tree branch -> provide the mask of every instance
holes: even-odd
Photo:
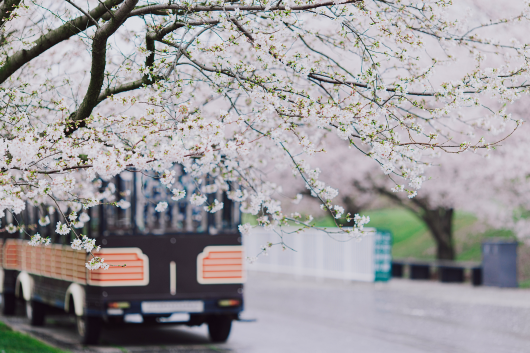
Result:
[[[137,16],[151,13],[152,11],[167,10],[180,10],[188,13],[193,12],[201,12],[234,11],[238,9],[241,11],[272,11],[285,10],[289,9],[293,11],[299,11],[323,7],[348,4],[360,2],[363,0],[348,0],[340,3],[329,1],[321,3],[289,6],[285,5],[280,5],[280,1],[278,5],[267,8],[267,6],[256,5],[242,6],[238,5],[220,6],[206,6],[200,5],[190,6],[173,4],[148,6],[132,11],[130,16]]]
[[[68,22],[61,26],[43,35],[34,42],[35,44],[31,49],[27,50],[23,49],[15,53],[10,57],[8,57],[4,65],[0,69],[0,83],[4,82],[15,72],[25,64],[59,43],[68,39],[82,32],[88,28],[94,25],[87,16],[82,16]],[[105,6],[112,7],[121,3],[125,0],[108,0],[103,4],[101,4],[88,13],[95,20],[104,16],[107,11]]]
[[[123,23],[129,16],[130,13],[134,8],[139,0],[126,0],[115,13],[111,20],[97,30],[94,36],[92,46],[92,59],[90,83],[84,98],[73,118],[74,121],[83,121],[90,116],[94,107],[97,105],[104,79],[106,63],[106,48],[108,39]]]
[[[350,81],[345,81],[339,80],[325,76],[322,74],[312,73],[307,76],[315,80],[328,83],[335,84],[350,86],[354,86],[364,88],[369,88],[367,84],[354,82]],[[394,88],[387,88],[383,91],[394,93],[412,96],[416,96],[433,97],[439,93],[433,92],[401,92]],[[525,88],[530,87],[530,84],[523,84],[518,86],[508,86],[505,88],[512,89]],[[464,94],[473,94],[482,93],[479,89],[478,91],[463,91]]]
[[[233,22],[236,27],[248,38],[251,43],[254,43],[254,39],[249,31],[244,28],[235,18],[230,18],[230,21]]]
[[[74,7],[81,12],[92,21],[94,25],[98,28],[99,28],[99,26],[96,20],[88,13],[74,3],[70,0],[64,0],[69,3]]]
[[[2,27],[7,20],[11,15],[12,11],[14,11],[17,7],[20,4],[21,0],[4,0],[0,5],[0,27]]]
[[[165,36],[171,32],[186,26],[199,26],[207,24],[216,24],[220,22],[216,20],[206,20],[204,21],[193,21],[185,23],[183,22],[175,22],[169,26],[163,28],[155,33],[151,32],[146,35],[146,49],[151,52],[146,59],[145,67],[152,67],[155,59],[155,41],[162,41]],[[153,84],[164,77],[155,77],[146,73],[141,79],[129,82],[113,88],[108,88],[102,92],[98,98],[97,104],[101,103],[104,100],[113,95],[141,88],[143,86]]]
[[[111,88],[110,87],[104,90],[99,96],[96,105],[100,103],[109,97],[113,95],[118,94],[124,92],[135,90],[147,84],[144,79],[145,75],[143,78],[135,81],[133,81]]]

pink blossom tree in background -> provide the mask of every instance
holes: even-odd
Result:
[[[525,214],[529,208],[528,179],[530,173],[527,153],[529,141],[526,124],[516,135],[498,145],[496,149],[487,151],[467,150],[458,159],[438,151],[432,154],[432,164],[424,174],[428,181],[418,196],[411,198],[396,192],[394,176],[390,173],[386,176],[377,173],[381,166],[377,162],[367,163],[361,154],[349,159],[351,145],[329,140],[328,150],[333,150],[335,154],[317,160],[323,170],[322,178],[332,185],[341,185],[342,205],[347,212],[360,212],[367,209],[378,196],[382,196],[397,205],[410,211],[425,224],[435,241],[437,258],[453,260],[455,256],[453,232],[453,223],[456,209],[463,210],[474,213],[480,221],[492,227],[510,229],[520,238],[524,240],[528,235],[528,222]],[[505,12],[514,9],[504,5],[500,10],[489,4],[468,2],[460,5],[469,5],[474,6],[472,13],[478,18],[485,15],[485,11]],[[483,136],[501,136],[505,131],[504,122],[497,125],[484,125]],[[522,120],[526,118],[527,105],[522,102],[513,107],[508,107],[513,118]],[[497,31],[501,30],[505,37],[523,39],[525,31],[515,31],[510,27],[497,28]],[[450,131],[450,133],[465,136],[475,136],[475,131],[468,129],[460,131]],[[450,74],[461,67],[444,69],[444,74]],[[370,155],[369,150],[363,150],[363,154]],[[447,134],[441,128],[439,134]],[[458,116],[462,116],[464,112],[459,112]],[[477,120],[474,125],[483,121]]]
[[[410,211],[425,224],[436,244],[436,257],[440,259],[453,260],[456,255],[454,244],[454,231],[453,224],[456,210],[467,211],[477,216],[480,222],[494,228],[512,229],[523,240],[527,234],[528,224],[523,214],[528,208],[528,168],[520,166],[520,161],[528,158],[524,156],[516,156],[510,152],[520,150],[511,145],[513,149],[497,151],[485,156],[468,153],[460,159],[452,159],[445,156],[440,157],[438,165],[432,166],[427,174],[428,180],[417,197],[410,199],[393,192],[388,188],[393,183],[386,178],[366,178],[366,174],[349,180],[355,190],[350,195],[383,196],[397,205]],[[526,145],[527,141],[518,141],[518,146]]]
[[[381,165],[362,153],[352,157],[350,145],[341,141],[324,140],[325,149],[334,151],[333,155],[315,156],[313,162],[322,169],[321,178],[331,185],[340,187],[340,206],[344,208],[344,213],[359,213],[373,207],[381,196],[394,204],[410,211],[425,224],[436,244],[436,258],[454,260],[456,253],[454,248],[453,225],[456,210],[471,212],[483,223],[494,228],[511,229],[520,239],[525,240],[529,234],[528,219],[525,214],[530,208],[530,158],[526,152],[530,150],[529,127],[525,124],[518,129],[518,133],[495,148],[488,151],[465,151],[456,159],[451,154],[439,153],[432,156],[432,164],[425,172],[425,182],[418,196],[410,198],[405,194],[396,192],[395,183],[395,176],[381,173]],[[317,212],[318,203],[304,203],[303,213]],[[522,120],[525,116],[525,105],[519,105],[512,115]],[[310,194],[302,183],[293,183],[302,198]]]
[[[529,52],[526,44],[508,39],[495,27],[525,28],[529,9],[525,4],[501,17],[469,21],[460,7],[454,8],[450,1],[288,1],[248,0],[220,2],[114,0],[77,2],[3,0],[0,4],[1,43],[0,82],[2,136],[0,140],[0,212],[16,215],[30,205],[40,207],[43,224],[46,220],[46,205],[56,206],[63,218],[56,226],[58,234],[73,233],[79,211],[104,202],[127,208],[126,203],[110,198],[111,191],[98,189],[100,179],[107,180],[127,170],[155,177],[173,191],[176,200],[183,197],[213,213],[223,208],[221,201],[206,204],[205,191],[191,195],[173,185],[172,165],[179,164],[198,182],[207,175],[248,213],[257,215],[260,226],[280,226],[295,218],[309,228],[311,224],[282,212],[281,183],[271,183],[271,170],[289,166],[334,219],[351,218],[336,201],[338,190],[324,183],[317,165],[308,163],[310,156],[334,156],[336,151],[321,144],[323,138],[347,142],[351,147],[340,163],[357,160],[361,169],[374,161],[355,157],[368,155],[383,169],[370,175],[392,175],[392,190],[414,199],[433,160],[431,154],[447,153],[448,164],[463,158],[458,152],[492,149],[522,123],[508,114],[505,108],[528,90]],[[97,246],[94,240],[76,232],[72,247],[90,252]],[[356,216],[353,229],[338,228],[354,237],[362,236],[365,219]],[[91,269],[105,266],[96,256],[86,266]],[[35,234],[27,234],[34,245],[48,242]],[[16,222],[5,226],[7,230],[29,231]],[[500,130],[498,136],[489,136],[490,129]],[[242,224],[240,229],[247,232],[251,226]],[[167,207],[163,202],[156,210]]]

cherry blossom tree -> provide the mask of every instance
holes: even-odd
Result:
[[[453,241],[453,223],[456,209],[468,211],[478,216],[480,221],[492,227],[511,229],[523,240],[528,237],[528,218],[525,213],[529,210],[528,192],[529,160],[525,152],[529,142],[526,124],[517,135],[499,144],[495,150],[481,151],[472,149],[465,151],[459,159],[446,154],[435,153],[425,176],[429,181],[418,197],[408,198],[396,192],[395,183],[391,174],[386,177],[377,174],[379,167],[376,163],[364,163],[360,155],[349,159],[349,164],[342,163],[350,153],[344,144],[329,142],[329,149],[334,151],[334,155],[319,161],[324,171],[322,177],[332,185],[341,185],[343,208],[360,211],[375,197],[382,195],[396,204],[410,211],[424,223],[436,242],[436,258],[453,260],[456,256]],[[505,131],[502,125],[496,126],[486,126],[482,134],[494,138]],[[527,110],[527,104],[519,104],[511,109],[516,119],[523,119]],[[473,136],[475,132],[468,130],[452,132],[464,136]],[[508,36],[513,34],[520,37],[524,32],[509,34],[510,28],[502,28],[503,34]],[[485,10],[485,4],[481,3],[473,14],[478,15]],[[441,135],[447,132],[439,131]]]
[[[320,143],[324,135],[351,145],[351,155],[368,154],[395,180],[394,190],[413,198],[421,187],[432,152],[449,153],[451,158],[461,158],[456,152],[492,149],[522,123],[509,116],[504,107],[528,91],[528,46],[490,30],[498,26],[516,27],[528,20],[528,4],[505,16],[476,24],[467,20],[460,8],[454,9],[450,0],[400,1],[321,0],[159,1],[117,0],[77,2],[4,0],[0,4],[1,43],[0,88],[2,135],[0,139],[0,211],[16,215],[29,205],[42,207],[42,222],[46,222],[45,205],[56,205],[64,220],[56,225],[57,233],[70,233],[81,209],[104,203],[127,206],[109,198],[111,191],[98,188],[98,180],[107,180],[127,170],[159,178],[179,199],[185,191],[173,187],[172,165],[180,164],[193,179],[208,176],[234,200],[242,203],[241,211],[257,215],[260,226],[279,226],[294,218],[283,213],[280,198],[282,184],[270,182],[267,168],[290,167],[334,219],[356,220],[353,229],[340,229],[354,237],[361,236],[366,219],[345,214],[335,200],[339,191],[324,183],[319,177],[321,170],[308,162],[311,155],[334,155]],[[215,213],[224,207],[217,199],[208,205],[202,192],[186,196],[193,203]],[[72,246],[90,252],[98,245],[91,239],[78,233]],[[503,135],[487,141],[481,132],[497,128]],[[101,258],[93,258],[87,268],[104,266]],[[34,245],[48,241],[30,233]],[[450,133],[466,129],[475,133],[466,135]],[[449,76],[443,70],[457,64]],[[312,225],[294,214],[305,227]],[[159,212],[168,206],[163,203],[156,206]],[[248,231],[250,225],[241,225],[241,231]]]
[[[377,162],[366,163],[366,157],[361,154],[349,159],[349,163],[342,163],[351,152],[347,144],[329,140],[329,149],[334,151],[334,155],[318,161],[323,171],[321,177],[331,185],[341,185],[342,205],[346,210],[352,209],[358,212],[366,209],[374,199],[381,196],[397,205],[410,211],[424,224],[430,232],[436,245],[436,258],[446,260],[453,260],[456,254],[453,242],[453,224],[456,210],[471,212],[477,216],[480,222],[488,227],[510,229],[522,240],[528,240],[529,220],[526,213],[530,210],[530,158],[527,153],[530,142],[528,125],[524,124],[515,136],[505,141],[494,150],[484,151],[466,151],[456,158],[448,154],[438,154],[425,174],[427,181],[419,194],[414,199],[392,190],[395,185],[392,177],[378,173],[380,166]],[[527,110],[527,104],[518,104],[512,111],[513,116],[523,118]],[[298,185],[299,190],[303,190],[303,185]],[[495,130],[494,135],[500,133]]]

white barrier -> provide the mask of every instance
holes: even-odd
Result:
[[[307,230],[300,233],[284,234],[283,238],[285,243],[295,251],[289,249],[283,250],[281,246],[274,246],[268,250],[268,255],[260,255],[255,262],[247,265],[247,270],[275,273],[279,273],[313,277],[363,281],[376,281],[376,235],[375,230],[371,229],[361,240],[351,239],[346,236],[337,234],[331,236],[324,232],[315,230]],[[278,243],[280,239],[278,234],[262,229],[254,229],[251,233],[245,236],[243,241],[245,248],[246,256],[253,257],[260,253],[261,247],[269,243]],[[295,228],[291,228],[287,230],[292,232]]]

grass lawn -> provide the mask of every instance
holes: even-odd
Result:
[[[65,353],[67,352],[49,346],[24,334],[12,330],[2,322],[0,322],[0,353]]]
[[[370,221],[367,226],[383,230],[387,230],[391,232],[393,236],[392,256],[398,258],[435,259],[436,248],[434,241],[426,226],[417,217],[407,210],[398,208],[372,210],[361,213],[370,217]],[[510,231],[502,230],[493,230],[479,231],[475,229],[477,225],[477,219],[474,215],[464,212],[456,212],[453,225],[454,229],[454,240],[457,253],[457,260],[468,261],[481,261],[481,243],[485,238],[492,237],[501,237],[514,238],[514,236]],[[323,227],[327,226],[330,227],[334,226],[333,219],[329,218],[318,219],[316,225]]]
[[[417,217],[407,210],[401,209],[385,209],[365,212],[364,214],[370,216],[370,220],[369,226],[381,229],[389,230],[393,235],[393,246],[392,255],[397,258],[435,259],[435,243],[426,226]],[[468,241],[460,238],[460,234],[475,223],[476,219],[473,215],[462,212],[457,212],[454,220],[455,244],[457,249],[461,248],[460,243]],[[470,248],[466,260],[480,260],[480,239],[477,238]]]
[[[400,209],[389,209],[385,210],[377,210],[364,213],[370,216],[371,220],[369,225],[376,228],[390,230],[393,235],[393,248],[392,252],[394,257],[399,258],[435,259],[436,251],[435,243],[426,226],[410,212]],[[497,237],[509,238],[516,239],[511,231],[490,229],[483,231],[477,229],[478,222],[476,217],[470,213],[462,212],[456,212],[453,224],[454,240],[457,260],[464,261],[481,261],[481,243],[486,238]]]

